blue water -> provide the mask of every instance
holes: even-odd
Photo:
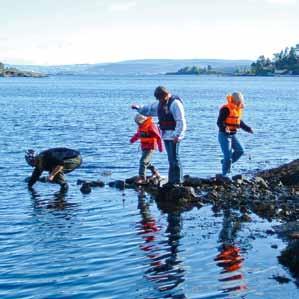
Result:
[[[184,99],[188,124],[188,131],[181,148],[182,161],[185,173],[206,177],[219,172],[221,155],[217,141],[216,120],[219,106],[224,102],[226,93],[236,90],[243,91],[246,101],[244,121],[253,127],[255,135],[240,133],[240,138],[246,150],[246,154],[234,169],[235,173],[272,167],[299,157],[298,117],[299,103],[299,78],[250,78],[173,76],[108,77],[69,76],[38,79],[22,78],[0,78],[1,129],[0,148],[1,153],[0,212],[0,298],[178,298],[298,298],[299,292],[289,272],[278,263],[277,258],[287,243],[265,232],[279,223],[266,221],[252,214],[253,222],[237,225],[233,211],[213,211],[209,205],[183,213],[164,213],[157,208],[154,200],[149,195],[145,197],[132,190],[119,191],[110,188],[94,189],[90,195],[81,195],[76,179],[101,179],[107,181],[136,175],[140,153],[137,145],[129,145],[129,138],[135,132],[134,113],[129,107],[131,103],[150,103],[153,99],[153,89],[161,83]],[[58,186],[37,183],[34,192],[28,192],[24,180],[32,171],[24,162],[24,151],[28,148],[39,150],[58,146],[66,146],[80,150],[84,160],[83,166],[67,176],[71,187],[67,195],[57,194]],[[231,270],[215,260],[225,239],[230,237],[239,249],[240,267]],[[154,161],[163,175],[167,174],[167,160],[166,153],[154,155]],[[291,278],[291,283],[280,284],[272,278],[273,274]],[[106,170],[113,172],[111,177],[100,176]],[[230,228],[236,228],[235,234],[230,235]]]

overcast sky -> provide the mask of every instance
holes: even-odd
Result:
[[[64,64],[109,62],[133,59],[160,58],[184,58],[255,59],[262,54],[269,56],[287,46],[296,45],[299,41],[299,0],[8,0],[0,0],[0,60],[5,63],[48,64]]]

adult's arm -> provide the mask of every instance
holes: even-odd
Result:
[[[136,109],[140,114],[147,116],[157,116],[158,114],[158,106],[159,102],[158,101],[156,102],[148,105],[140,106],[140,107]]]
[[[178,100],[174,100],[170,107],[170,110],[176,122],[176,127],[174,132],[174,136],[178,138],[178,140],[179,140],[183,139],[187,126],[185,117],[185,113],[183,104]]]
[[[37,168],[35,168],[28,182],[28,187],[31,188],[38,180],[42,173],[42,171]]]

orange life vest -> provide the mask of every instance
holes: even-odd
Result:
[[[139,128],[140,136],[140,140],[142,144],[154,144],[157,142],[157,138],[152,135],[149,131],[149,130],[153,124],[153,122],[152,117],[148,117],[143,124],[141,124]]]
[[[227,117],[224,122],[226,126],[229,130],[231,132],[236,132],[239,127],[240,129],[240,125],[243,111],[244,106],[243,105],[237,106],[233,103],[233,100],[231,95],[227,96],[227,104],[224,105],[220,108],[228,108],[229,112],[229,114]]]

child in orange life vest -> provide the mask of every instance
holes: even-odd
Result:
[[[138,130],[130,140],[131,143],[135,143],[139,138],[141,142],[142,156],[140,160],[139,171],[139,176],[136,181],[137,184],[142,184],[146,183],[146,172],[147,168],[151,170],[153,177],[160,177],[160,175],[155,167],[151,163],[151,159],[154,151],[158,149],[162,153],[163,149],[162,141],[159,130],[153,121],[151,117],[147,117],[140,114],[135,115],[135,121],[138,126]]]
[[[249,133],[253,133],[252,128],[248,126],[244,123],[242,119],[242,115],[244,107],[244,99],[242,93],[238,92],[234,92],[233,94],[227,96],[227,103],[220,108],[217,124],[219,128],[218,140],[220,144],[221,149],[223,153],[222,168],[222,175],[225,176],[231,172],[231,164],[236,162],[244,154],[244,150],[242,146],[236,136],[237,130],[240,128]]]

